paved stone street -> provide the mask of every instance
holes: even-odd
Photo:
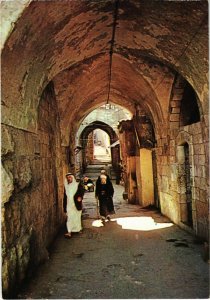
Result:
[[[112,216],[111,222],[107,222],[104,227],[96,217],[96,209],[94,193],[85,193],[83,218],[84,232],[80,234],[74,234],[70,240],[66,239],[60,234],[54,244],[48,261],[40,267],[37,273],[26,288],[20,292],[18,298],[37,299],[107,299],[111,299],[174,298],[209,298],[208,264],[202,258],[203,245],[196,242],[195,238],[172,223],[165,217],[161,215],[155,210],[142,209],[136,205],[129,205],[122,197],[123,187],[115,185],[115,202],[116,214]]]

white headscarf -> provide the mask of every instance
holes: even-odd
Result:
[[[103,174],[101,176],[100,174],[101,182],[102,184],[106,184],[107,182],[107,176]]]
[[[65,178],[64,183],[66,194],[68,198],[69,198],[75,195],[76,192],[78,187],[78,183],[77,183],[75,178],[73,174],[66,173],[68,174],[65,175],[71,175],[72,179],[73,179],[71,183],[68,183],[67,178]]]

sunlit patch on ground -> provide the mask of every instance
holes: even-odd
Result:
[[[118,225],[122,225],[122,229],[135,230],[139,230],[144,231],[155,230],[170,227],[174,225],[173,223],[156,223],[152,217],[127,217],[123,218],[120,218],[112,219],[112,221],[116,221]]]
[[[92,226],[95,227],[103,227],[104,226],[101,220],[95,220],[92,222]]]

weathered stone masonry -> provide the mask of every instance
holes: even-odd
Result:
[[[167,162],[170,166],[165,168],[160,166],[162,180],[165,179],[165,185],[162,191],[162,199],[166,199],[162,203],[162,212],[168,215],[176,223],[182,225],[187,222],[187,201],[186,197],[187,189],[190,190],[190,197],[192,201],[192,226],[197,235],[203,238],[208,238],[208,195],[208,147],[204,146],[208,144],[209,138],[205,133],[207,132],[207,125],[204,116],[203,109],[197,96],[194,96],[198,99],[192,99],[193,95],[192,92],[186,101],[191,102],[191,106],[194,110],[189,107],[187,112],[184,113],[186,125],[183,126],[182,106],[184,101],[185,89],[188,84],[180,77],[175,80],[172,90],[169,110],[170,108],[168,136],[166,146]],[[187,188],[186,181],[186,177],[184,145],[188,145],[189,151],[189,183]],[[196,108],[192,101],[196,101],[198,107]],[[167,206],[168,201],[171,204]]]
[[[208,239],[208,220],[209,216],[208,189],[208,143],[207,128],[203,111],[198,98],[189,85],[181,76],[174,77],[174,81],[171,87],[171,93],[169,101],[169,114],[167,127],[163,128],[162,132],[154,129],[154,134],[151,125],[144,124],[144,119],[150,119],[145,113],[141,117],[135,118],[131,121],[121,122],[120,127],[120,134],[122,157],[124,165],[125,185],[129,203],[139,203],[144,206],[151,205],[155,205],[160,208],[162,213],[168,216],[171,220],[185,229],[190,230],[202,239]],[[152,149],[153,153],[153,187],[144,184],[144,177],[150,180],[148,173],[149,163],[144,171],[141,166],[144,158],[145,153],[140,149]],[[183,112],[183,106],[184,100],[191,103],[186,111]],[[185,88],[192,90],[185,100]],[[147,198],[151,188],[154,188],[154,194]],[[145,157],[148,161],[149,156]],[[135,136],[138,132],[138,138]],[[142,194],[145,190],[146,194]]]
[[[93,110],[106,103],[108,86],[108,74],[110,43],[113,30],[113,14],[115,6],[115,0],[83,1],[67,1],[27,1],[23,3],[3,1],[4,44],[2,44],[2,223],[2,248],[3,266],[2,273],[3,289],[6,295],[22,282],[29,270],[48,256],[47,248],[64,220],[62,210],[63,178],[66,171],[74,171],[74,154],[76,133],[83,119]],[[135,123],[136,129],[122,133],[121,151],[125,164],[126,186],[131,202],[143,205],[154,204],[173,221],[203,239],[208,239],[209,143],[209,114],[208,73],[209,69],[208,46],[208,1],[154,1],[120,0],[116,28],[112,67],[112,77],[110,93],[110,102],[125,108],[134,116],[140,117]],[[149,131],[143,117],[137,114],[137,108],[144,113],[144,117],[151,122],[155,138],[151,145],[142,143],[141,138],[148,139]],[[150,175],[148,183],[143,182],[145,169],[144,161],[149,158]],[[132,151],[126,154],[126,145],[128,138]],[[139,144],[135,130],[137,129],[140,140]],[[151,196],[146,198],[148,190]]]
[[[63,185],[63,167],[65,160],[60,142],[59,124],[53,86],[50,83],[43,93],[39,106],[38,125],[37,134],[28,132],[23,130],[19,130],[9,126],[2,125],[2,138],[5,142],[2,146],[2,163],[5,176],[3,179],[3,195],[4,205],[2,211],[2,236],[3,272],[2,276],[3,282],[3,291],[10,289],[15,290],[15,282],[20,284],[27,274],[31,272],[35,266],[48,257],[48,248],[63,221],[62,207]],[[6,194],[6,187],[10,185],[10,191]]]

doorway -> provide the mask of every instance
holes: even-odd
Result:
[[[184,147],[184,154],[185,160],[184,164],[185,170],[185,176],[186,194],[186,201],[187,219],[187,224],[191,227],[193,226],[192,209],[192,199],[191,182],[190,169],[189,152],[189,147],[188,143],[185,143],[183,147]]]
[[[191,171],[190,156],[190,152],[189,145],[187,142],[182,145],[178,146],[179,174],[178,178],[179,180],[180,202],[180,206],[181,215],[180,213],[181,221],[183,223],[191,227],[193,227],[193,223],[192,202],[192,194]]]

